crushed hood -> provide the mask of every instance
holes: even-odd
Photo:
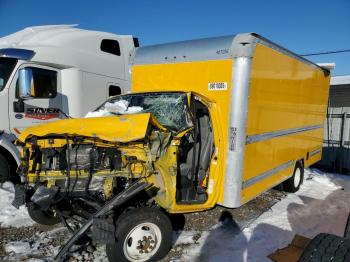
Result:
[[[146,135],[148,127],[150,123],[162,130],[165,131],[166,129],[158,123],[156,119],[149,113],[144,113],[140,114],[136,114],[89,118],[69,119],[61,120],[28,128],[20,135],[18,139],[20,142],[24,142],[29,138],[33,136],[42,137],[53,135],[61,135],[93,137],[97,137],[103,140],[113,142],[129,142],[143,139]]]

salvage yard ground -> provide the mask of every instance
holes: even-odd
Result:
[[[306,170],[305,181],[299,192],[295,194],[285,194],[276,190],[270,191],[238,209],[228,209],[220,207],[204,212],[171,217],[175,224],[174,239],[174,246],[167,256],[163,261],[217,261],[258,262],[271,261],[265,257],[274,251],[287,245],[296,233],[311,238],[321,232],[332,233],[338,235],[342,235],[347,217],[350,210],[350,177],[339,175],[322,173],[317,170]],[[18,210],[10,205],[13,197],[13,189],[11,185],[6,183],[0,188],[0,261],[50,261],[70,234],[61,225],[53,227],[41,226],[34,223],[28,216],[24,207]],[[94,248],[89,246],[86,250],[78,250],[72,254],[69,261],[107,261],[103,247]]]

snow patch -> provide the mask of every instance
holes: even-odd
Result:
[[[142,107],[136,106],[129,107],[129,102],[125,100],[120,100],[113,103],[107,102],[104,106],[104,107],[97,111],[90,112],[89,111],[85,117],[85,118],[98,117],[108,116],[113,114],[132,114],[137,113],[142,111],[143,109]]]
[[[91,111],[86,114],[85,118],[90,118],[99,117],[110,116],[111,114],[108,110],[104,109],[101,109],[97,111]]]
[[[173,245],[175,246],[182,245],[193,244],[194,242],[198,242],[206,233],[207,232],[193,231],[175,231],[173,237]]]
[[[1,209],[0,216],[0,223],[1,227],[11,227],[9,226],[16,227],[29,226],[35,224],[35,223],[28,215],[26,207],[22,206],[18,209],[11,205],[14,198],[14,188],[12,183],[6,182],[0,186],[0,211]]]
[[[287,246],[296,233],[311,238],[322,232],[342,235],[350,208],[350,177],[336,174],[326,174],[319,171],[310,169],[305,172],[304,184],[296,194],[289,194],[270,209],[244,228],[240,227],[233,219],[228,218],[224,221],[214,226],[209,231],[178,231],[173,234],[174,250],[181,250],[182,254],[179,258],[171,258],[171,261],[218,261],[227,262],[231,261],[240,262],[271,262],[266,256],[277,249]],[[58,253],[59,245],[54,240],[62,237],[67,239],[69,235],[63,227],[48,232],[38,233],[29,240],[13,241],[5,244],[6,251],[10,253],[9,257],[11,261],[51,261],[53,256]],[[6,183],[0,191],[1,202],[0,207],[0,222],[16,219],[17,214],[4,218],[4,210],[11,208],[12,212],[19,212],[9,204],[13,198],[13,188]],[[94,261],[107,261],[104,247],[100,246],[88,253],[78,251],[72,256],[77,259],[88,257]],[[37,260],[36,256],[41,258],[44,260]]]
[[[5,261],[14,261],[49,262],[53,261],[53,257],[59,252],[61,242],[66,242],[69,236],[70,236],[68,232],[64,227],[60,227],[47,232],[43,232],[37,233],[28,239],[20,241],[11,241],[3,245],[8,255],[5,259]]]
[[[306,170],[304,183],[299,191],[295,194],[290,194],[267,211],[245,228],[241,228],[232,220],[228,220],[215,226],[210,231],[202,232],[202,236],[197,241],[191,240],[191,236],[199,232],[186,231],[180,234],[175,245],[186,243],[187,245],[184,249],[180,261],[212,261],[263,262],[271,262],[266,256],[278,249],[287,246],[291,241],[295,234],[299,234],[311,238],[322,232],[329,233],[342,236],[347,218],[350,211],[350,177],[341,175],[331,174],[324,174],[317,170]]]
[[[5,245],[5,248],[6,252],[11,253],[13,253],[12,252],[16,254],[27,253],[31,251],[31,246],[29,242],[18,241],[14,241]]]

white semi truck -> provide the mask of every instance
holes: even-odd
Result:
[[[0,183],[6,181],[19,182],[16,172],[20,159],[19,151],[13,143],[16,138],[26,127],[68,117],[80,117],[98,106],[110,96],[126,92],[130,90],[129,60],[134,48],[138,46],[138,40],[130,35],[119,35],[103,32],[83,30],[70,25],[60,25],[56,26],[46,26],[30,27],[0,39]],[[18,90],[33,90],[25,95]]]

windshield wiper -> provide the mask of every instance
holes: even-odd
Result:
[[[73,119],[72,118],[74,117],[72,117],[64,112],[64,111],[59,108],[58,108],[60,113],[61,113],[67,118]]]

